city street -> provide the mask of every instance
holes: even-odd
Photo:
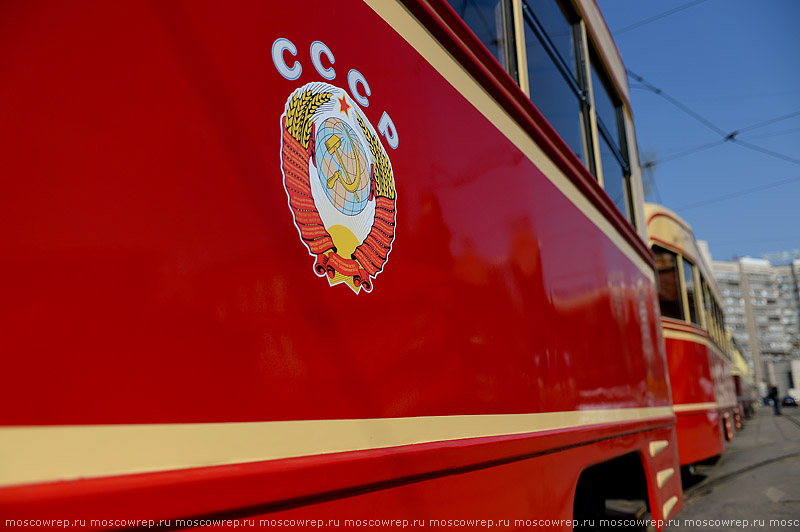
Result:
[[[698,466],[694,477],[685,483],[684,507],[673,524],[665,529],[670,532],[700,530],[708,532],[713,531],[747,530],[786,531],[800,529],[800,408],[783,408],[783,416],[774,416],[771,407],[762,407],[753,418],[747,420],[744,428],[730,444],[716,464]]]

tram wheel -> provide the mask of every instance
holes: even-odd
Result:
[[[731,422],[729,417],[725,417],[723,421],[723,426],[725,437],[728,442],[732,441],[733,437],[733,430]]]

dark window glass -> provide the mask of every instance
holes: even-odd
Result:
[[[621,105],[617,103],[608,87],[598,73],[594,59],[591,67],[593,94],[599,139],[601,162],[603,173],[603,184],[604,188],[618,208],[629,220],[633,221],[633,200],[630,179],[630,172],[628,164],[627,147],[625,140]]]
[[[658,246],[653,246],[653,250],[656,264],[658,286],[659,300],[662,316],[679,319],[683,319],[683,309],[677,263],[677,256],[676,254]]]
[[[448,0],[449,4],[464,21],[499,62],[511,75],[514,79],[518,79],[515,42],[511,0]]]
[[[715,326],[716,338],[719,345],[723,345],[723,340],[724,336],[723,333],[724,329],[722,321],[722,314],[715,300],[712,299],[715,318]]]
[[[523,9],[525,28],[524,32],[531,99],[539,110],[571,149],[590,170],[594,171],[591,158],[587,157],[586,148],[589,143],[585,141],[584,134],[588,111],[581,87],[582,83],[576,75],[577,71],[571,26],[555,2],[537,2],[531,6],[529,2],[523,2]]]
[[[618,126],[618,118],[617,111],[619,106],[614,103],[605,84],[600,78],[594,65],[594,60],[591,68],[593,93],[596,116],[598,121],[601,122],[609,134],[609,140],[615,147],[619,149],[621,145],[620,140],[620,129]]]
[[[551,43],[556,53],[577,82],[578,78],[578,59],[575,53],[575,43],[573,35],[573,25],[555,0],[523,0],[523,8],[527,16],[534,18]]]
[[[717,318],[718,333],[719,339],[719,343],[721,346],[725,346],[724,315],[722,309],[714,298],[714,306]]]
[[[625,169],[622,164],[618,161],[617,156],[602,134],[601,134],[599,143],[602,169],[603,171],[603,186],[609,196],[620,211],[630,220],[631,214],[628,204],[628,198],[629,192],[626,186],[628,181]]]
[[[710,297],[710,293],[706,281],[701,275],[700,279],[703,293],[703,308],[707,323],[707,329],[712,335],[716,335],[716,317],[715,310],[712,305],[713,301]]]
[[[699,324],[698,316],[696,308],[695,288],[694,281],[694,266],[691,262],[684,258],[683,263],[684,281],[687,293],[688,301],[688,307],[690,320],[692,323]]]

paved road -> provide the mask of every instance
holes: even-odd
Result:
[[[800,531],[800,408],[785,408],[783,416],[774,416],[771,408],[764,407],[746,423],[745,427],[729,445],[716,465],[698,467],[697,483],[691,486],[685,485],[684,506],[672,525],[664,529],[669,532],[760,530],[758,531]]]

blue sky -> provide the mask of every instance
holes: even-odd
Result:
[[[800,30],[800,0],[597,0],[620,50],[626,67],[707,121],[702,123],[630,77],[631,99],[640,153],[644,160],[657,160],[651,174],[655,182],[648,199],[669,206],[691,224],[697,238],[708,241],[714,259],[722,260],[800,248]],[[793,113],[795,116],[739,133],[734,138],[757,148],[750,148],[724,139],[724,135]],[[691,3],[689,7],[627,31],[625,27]],[[759,187],[763,189],[722,200],[724,196]],[[793,179],[790,183],[768,188],[770,184]],[[768,156],[758,149],[776,153]]]

